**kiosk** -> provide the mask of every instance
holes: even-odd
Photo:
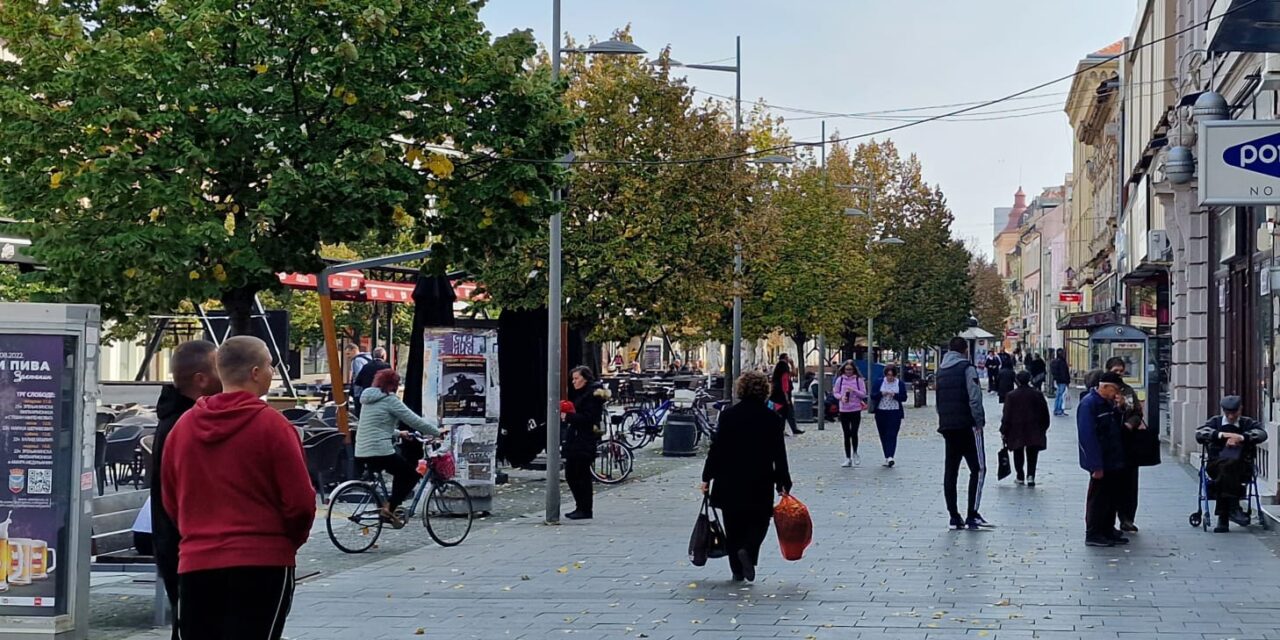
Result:
[[[1111,357],[1121,357],[1126,364],[1125,382],[1133,389],[1138,399],[1144,403],[1148,428],[1160,430],[1158,402],[1149,402],[1148,398],[1159,398],[1159,378],[1154,374],[1155,362],[1149,346],[1149,337],[1147,333],[1130,325],[1111,324],[1097,328],[1089,334],[1088,346],[1090,369],[1101,369]]]
[[[9,490],[0,497],[0,596],[0,638],[31,640],[39,638],[80,639],[88,636],[91,518],[94,481],[94,430],[98,383],[99,310],[96,306],[0,303],[0,449]]]

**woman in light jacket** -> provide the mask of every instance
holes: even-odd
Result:
[[[394,479],[389,500],[382,510],[383,517],[399,529],[404,524],[396,513],[397,509],[412,492],[419,480],[416,461],[409,461],[397,452],[394,446],[398,423],[402,423],[420,432],[435,436],[442,434],[435,423],[419,416],[406,406],[396,394],[401,381],[399,375],[392,369],[384,369],[375,375],[372,386],[361,393],[362,408],[355,439],[355,460],[373,471],[390,473]],[[407,437],[409,432],[399,432],[400,437]]]
[[[884,367],[884,378],[872,386],[871,404],[885,459],[884,466],[892,468],[895,464],[895,456],[899,432],[904,415],[904,404],[907,399],[907,390],[904,381],[898,377],[898,370],[896,366],[891,365]]]
[[[858,452],[858,432],[861,420],[861,413],[866,407],[868,396],[865,380],[850,359],[841,365],[840,374],[836,379],[831,392],[837,398],[839,406],[839,418],[843,433],[845,461],[841,466],[848,467],[861,464]]]

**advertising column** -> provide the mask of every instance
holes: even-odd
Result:
[[[472,499],[473,509],[478,512],[490,512],[495,481],[495,456],[500,411],[496,330],[450,328],[446,329],[427,329],[425,333],[423,401],[423,416],[438,419],[441,425],[451,430],[454,454],[457,462],[456,480],[465,486]]]
[[[58,552],[67,550],[71,473],[64,450],[70,448],[73,436],[72,420],[65,403],[69,403],[75,386],[67,383],[67,339],[63,336],[0,334],[0,447],[8,489],[0,493],[0,615],[46,616],[66,613],[67,575],[59,569]]]

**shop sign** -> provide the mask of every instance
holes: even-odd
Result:
[[[1280,121],[1247,120],[1243,121],[1217,121],[1200,123],[1198,142],[1199,204],[1235,206],[1280,204]]]
[[[1081,292],[1073,291],[1059,291],[1059,302],[1066,304],[1080,304],[1083,300],[1083,296]]]

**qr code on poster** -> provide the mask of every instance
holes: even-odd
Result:
[[[28,494],[37,495],[47,495],[52,493],[52,469],[28,469],[28,475],[27,490]]]

